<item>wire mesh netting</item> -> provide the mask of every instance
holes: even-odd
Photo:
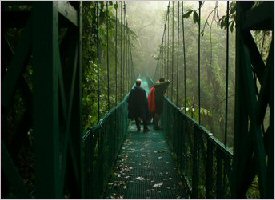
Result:
[[[122,147],[121,153],[119,154],[116,166],[108,184],[108,187],[105,193],[105,198],[172,198],[170,199],[179,198],[186,198],[187,196],[182,182],[177,172],[176,164],[173,159],[165,139],[165,134],[161,131],[150,131],[145,133],[141,132],[137,132],[134,123],[131,123],[129,129],[129,134],[125,142]]]

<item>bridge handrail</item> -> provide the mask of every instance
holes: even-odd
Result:
[[[224,153],[231,157],[233,157],[233,151],[225,146],[222,142],[213,135],[213,133],[212,133],[203,126],[198,124],[198,122],[189,116],[180,111],[180,110],[169,98],[165,97],[165,100],[168,101],[171,106],[179,112],[179,114],[186,118],[197,126],[208,136],[211,142],[223,151],[224,151]]]
[[[186,187],[190,193],[191,198],[225,198],[231,196],[231,190],[230,186],[231,182],[231,169],[233,157],[233,152],[224,146],[218,139],[213,136],[213,134],[204,127],[198,124],[195,120],[181,112],[178,107],[167,98],[165,98],[164,104],[164,108],[162,116],[162,125],[166,134],[170,148],[175,156],[177,161],[179,170],[184,180]]]
[[[108,179],[111,174],[114,163],[126,135],[129,121],[128,120],[127,108],[127,104],[126,100],[128,96],[127,94],[123,101],[109,111],[105,116],[98,124],[92,127],[87,129],[84,133],[82,137],[83,158],[84,166],[83,164],[84,176],[84,198],[98,198],[102,197],[105,187],[106,189]]]

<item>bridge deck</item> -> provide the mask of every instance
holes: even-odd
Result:
[[[177,173],[176,164],[173,159],[166,142],[164,133],[161,131],[156,131],[151,127],[149,125],[150,131],[146,133],[136,131],[136,125],[132,122],[129,127],[129,133],[123,145],[116,164],[115,166],[113,175],[109,181],[107,190],[105,193],[105,198],[136,198],[134,199],[143,198],[141,199],[150,198],[163,198],[167,199],[186,198],[187,196],[184,191],[183,185]]]

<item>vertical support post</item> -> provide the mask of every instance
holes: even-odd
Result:
[[[170,16],[169,18],[170,12],[170,0],[169,2],[167,10],[168,8],[168,29],[167,44],[168,44],[167,47],[167,68],[166,75],[167,73],[167,78],[169,78],[169,44],[170,46],[169,41],[169,31],[170,27],[169,29],[170,22],[169,24],[170,20]]]
[[[167,72],[166,74],[167,70],[167,38],[166,29],[167,31],[166,26],[166,21],[165,23],[165,39],[164,37],[165,43],[164,41],[165,45],[164,60],[164,75],[167,80]],[[167,21],[167,17],[166,15],[166,19]]]
[[[118,52],[118,2],[116,2],[115,5],[115,19],[116,17],[115,26],[115,105],[117,105],[118,99],[118,94],[117,96],[118,90],[118,79],[117,74],[118,68],[117,70],[118,66],[118,54],[117,56]]]
[[[223,194],[222,190],[223,186],[222,175],[222,158],[221,151],[220,149],[216,149],[217,157],[217,167],[216,184],[216,198],[222,198]]]
[[[123,32],[124,32],[123,35],[123,97],[125,94],[125,77],[126,79],[125,75],[126,61],[126,4],[124,0],[124,10],[123,21],[124,19],[123,25],[124,23]]]
[[[109,57],[109,14],[108,5],[108,1],[106,1],[106,14],[105,18],[106,22],[106,50],[107,70],[107,109],[110,110],[110,74]]]
[[[194,135],[193,140],[194,144],[193,149],[193,156],[192,177],[192,189],[191,198],[198,198],[198,177],[199,173],[198,168],[199,167],[198,162],[198,157],[199,159],[198,152],[198,146],[199,148],[198,142],[198,138],[199,130],[197,125],[195,123],[194,128]]]
[[[226,100],[225,105],[226,103],[225,116],[225,129],[224,142],[225,148],[227,145],[227,129],[228,113],[228,75],[229,59],[229,1],[227,1],[226,19]]]
[[[99,123],[100,117],[100,71],[101,57],[100,50],[99,31],[99,2],[96,2],[96,10],[97,26],[97,34],[96,38],[97,36],[96,42],[97,40],[97,66],[98,64],[97,73],[97,119]]]
[[[121,23],[120,31],[121,33],[121,45],[120,43],[121,48],[120,51],[121,49],[120,55],[121,53],[120,73],[120,88],[121,98],[120,100],[124,99],[123,98],[123,3],[121,0],[121,11],[120,15],[121,21],[120,19]]]
[[[75,184],[79,184],[78,188],[80,188],[79,190],[79,194],[80,194],[79,198],[84,196],[84,189],[83,178],[84,180],[83,171],[83,158],[82,153],[83,155],[82,146],[82,134],[81,136],[82,130],[82,2],[79,2],[78,15],[78,25],[79,23],[78,32],[78,78],[76,79],[77,87],[75,87],[76,91],[75,90],[75,95],[77,98],[75,102],[75,105],[76,111],[78,110],[77,114],[74,116],[76,120],[72,119],[76,123],[74,127],[75,127],[76,131],[72,130],[74,137],[73,135],[73,140],[76,144],[76,150],[75,154],[77,155],[76,158],[76,162],[79,161],[78,166],[78,170],[77,172],[79,176],[78,183]],[[74,139],[75,137],[77,139],[75,140]]]
[[[57,2],[35,2],[33,9],[33,49],[34,89],[34,123],[36,160],[36,175],[37,179],[36,198],[62,198],[62,191],[59,187],[60,183],[61,167],[59,163],[60,157],[59,153],[59,148],[58,107],[58,69],[59,65],[58,50],[58,21]],[[42,27],[40,19],[45,19]]]
[[[183,47],[183,51],[184,67],[184,105],[185,109],[184,113],[186,114],[187,99],[186,84],[186,58],[185,43],[185,36],[184,32],[185,34],[184,25],[183,10],[183,0],[182,3],[182,33]]]
[[[207,150],[206,167],[206,185],[206,198],[208,199],[213,198],[212,194],[213,184],[213,152],[213,145],[211,141],[210,141],[211,139],[210,136],[207,140]]]
[[[174,20],[175,22],[174,17],[174,0],[172,4],[173,5],[172,14],[172,61],[171,66],[172,64],[171,68],[172,66],[171,73],[171,101],[173,101],[173,92],[174,82],[173,78],[174,76]]]
[[[201,24],[201,7],[202,3],[203,2],[199,1],[199,13],[198,30],[198,123],[201,124],[201,107],[200,90],[200,40]]]
[[[180,19],[179,21],[179,11],[180,3],[178,0],[177,11],[177,23],[178,21],[177,27],[177,31],[178,29],[177,34],[177,62],[176,77],[177,81],[176,82],[176,105],[179,106],[179,96],[178,92],[179,86],[179,33],[180,35],[179,28],[180,25],[179,24]]]

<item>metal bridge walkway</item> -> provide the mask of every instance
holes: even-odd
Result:
[[[172,155],[166,142],[165,134],[161,131],[156,131],[149,125],[150,131],[145,133],[136,131],[136,127],[133,121],[129,127],[127,137],[118,156],[117,162],[115,165],[113,174],[108,183],[108,187],[105,193],[105,198],[122,198],[133,199],[158,198],[172,199],[179,198],[186,198],[185,190],[184,190],[183,185],[177,173],[176,163],[172,157]]]

